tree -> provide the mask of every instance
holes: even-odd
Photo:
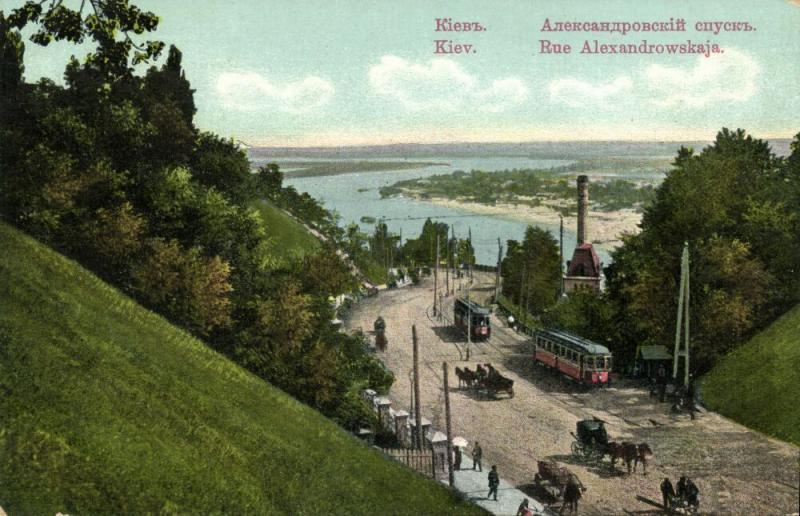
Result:
[[[228,326],[231,322],[229,293],[233,290],[228,281],[231,265],[216,256],[209,258],[203,257],[197,247],[184,251],[175,240],[166,241],[156,238],[148,243],[148,256],[133,271],[134,288],[146,303],[155,307],[180,324],[201,335],[207,335],[214,329]]]
[[[8,17],[9,26],[19,29],[26,27],[29,23],[38,24],[39,28],[30,38],[36,45],[47,46],[51,41],[65,40],[74,43],[81,43],[88,37],[97,43],[97,48],[86,56],[86,64],[98,70],[109,82],[132,72],[131,66],[158,58],[165,45],[159,41],[147,41],[141,44],[135,42],[132,35],[138,35],[155,30],[158,24],[158,17],[153,13],[141,10],[126,0],[89,0],[88,5],[89,12],[84,15],[86,3],[82,2],[78,10],[68,8],[59,1],[51,1],[46,9],[42,6],[46,2],[27,1],[23,7],[13,10]]]
[[[555,303],[560,290],[561,272],[558,243],[549,232],[533,226],[528,226],[522,244],[511,239],[507,243],[507,251],[501,267],[503,278],[503,294],[519,304],[521,308],[535,314],[540,314]]]

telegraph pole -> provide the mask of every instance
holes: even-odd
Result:
[[[469,226],[468,231],[468,240],[469,248],[472,252],[472,256],[468,256],[468,267],[469,277],[470,283],[473,279],[472,272],[472,262],[474,258],[474,248],[472,244],[471,226]]]
[[[564,279],[563,256],[563,245],[564,231],[563,216],[559,214],[560,222],[560,234],[559,257],[559,265],[560,275],[560,297],[563,297],[564,293]]]
[[[500,288],[501,267],[502,257],[502,248],[500,239],[498,236],[498,255],[496,272],[495,287],[495,303],[497,303],[499,298]]]
[[[523,261],[522,281],[520,286],[520,290],[518,298],[519,318],[520,319],[519,323],[522,324],[522,310],[523,294],[526,280],[527,272],[526,270],[527,266],[527,260]]]
[[[466,359],[468,362],[470,358],[471,340],[471,328],[472,324],[471,311],[471,300],[470,298],[471,282],[467,282],[467,304],[468,308],[467,329],[467,338]]]
[[[413,358],[414,380],[414,397],[415,401],[414,408],[414,413],[416,426],[415,433],[416,438],[415,440],[416,448],[420,450],[422,449],[422,433],[421,410],[420,396],[419,375],[418,341],[415,325],[412,325]]]
[[[443,382],[445,405],[446,427],[447,449],[448,479],[450,487],[454,487],[454,475],[452,453],[452,441],[451,416],[448,381],[448,367],[446,362],[443,362],[442,366],[443,370]]]
[[[677,380],[680,357],[684,357],[684,386],[688,387],[689,383],[689,352],[690,344],[689,321],[689,247],[688,242],[685,242],[682,254],[681,267],[681,275],[677,318],[676,327],[675,345],[673,365],[673,380]],[[685,350],[680,350],[681,336],[681,324],[683,318],[684,330]]]
[[[450,245],[447,234],[445,234],[445,238],[447,247],[445,259],[446,261],[445,271],[446,275],[446,296],[450,296],[450,280],[449,282],[450,274]]]
[[[437,313],[438,293],[438,282],[439,260],[439,235],[437,229],[436,250],[436,260],[434,272],[435,281],[434,290],[434,298],[433,315],[436,316],[438,312]]]

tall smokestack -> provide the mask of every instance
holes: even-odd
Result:
[[[586,241],[587,233],[588,211],[589,198],[588,189],[588,176],[584,175],[580,175],[577,179],[578,201],[577,241],[577,245],[583,245]]]

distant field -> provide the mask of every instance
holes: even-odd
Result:
[[[327,162],[323,161],[303,162],[292,161],[283,162],[277,161],[282,168],[294,169],[285,173],[287,177],[296,178],[337,175],[360,172],[370,172],[415,169],[436,166],[448,165],[448,163],[436,162],[408,161],[333,161]]]
[[[478,508],[455,499],[444,487],[426,480],[368,448],[327,419],[239,367],[157,315],[151,313],[70,260],[0,222],[0,376],[0,505],[9,514],[142,514],[146,513],[195,514],[479,514]]]
[[[715,410],[745,425],[777,438],[800,445],[800,355],[800,305],[798,305],[748,342],[724,358],[702,381],[702,393],[705,401]]]
[[[270,245],[277,260],[286,260],[293,256],[302,256],[308,253],[312,253],[321,247],[319,240],[307,231],[305,227],[281,210],[264,201],[256,201],[252,205],[260,214],[265,224],[268,236],[272,239]]]

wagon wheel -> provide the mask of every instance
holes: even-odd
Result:
[[[571,450],[574,457],[579,458],[583,457],[585,452],[584,447],[581,443],[577,441],[573,441],[571,446]]]

